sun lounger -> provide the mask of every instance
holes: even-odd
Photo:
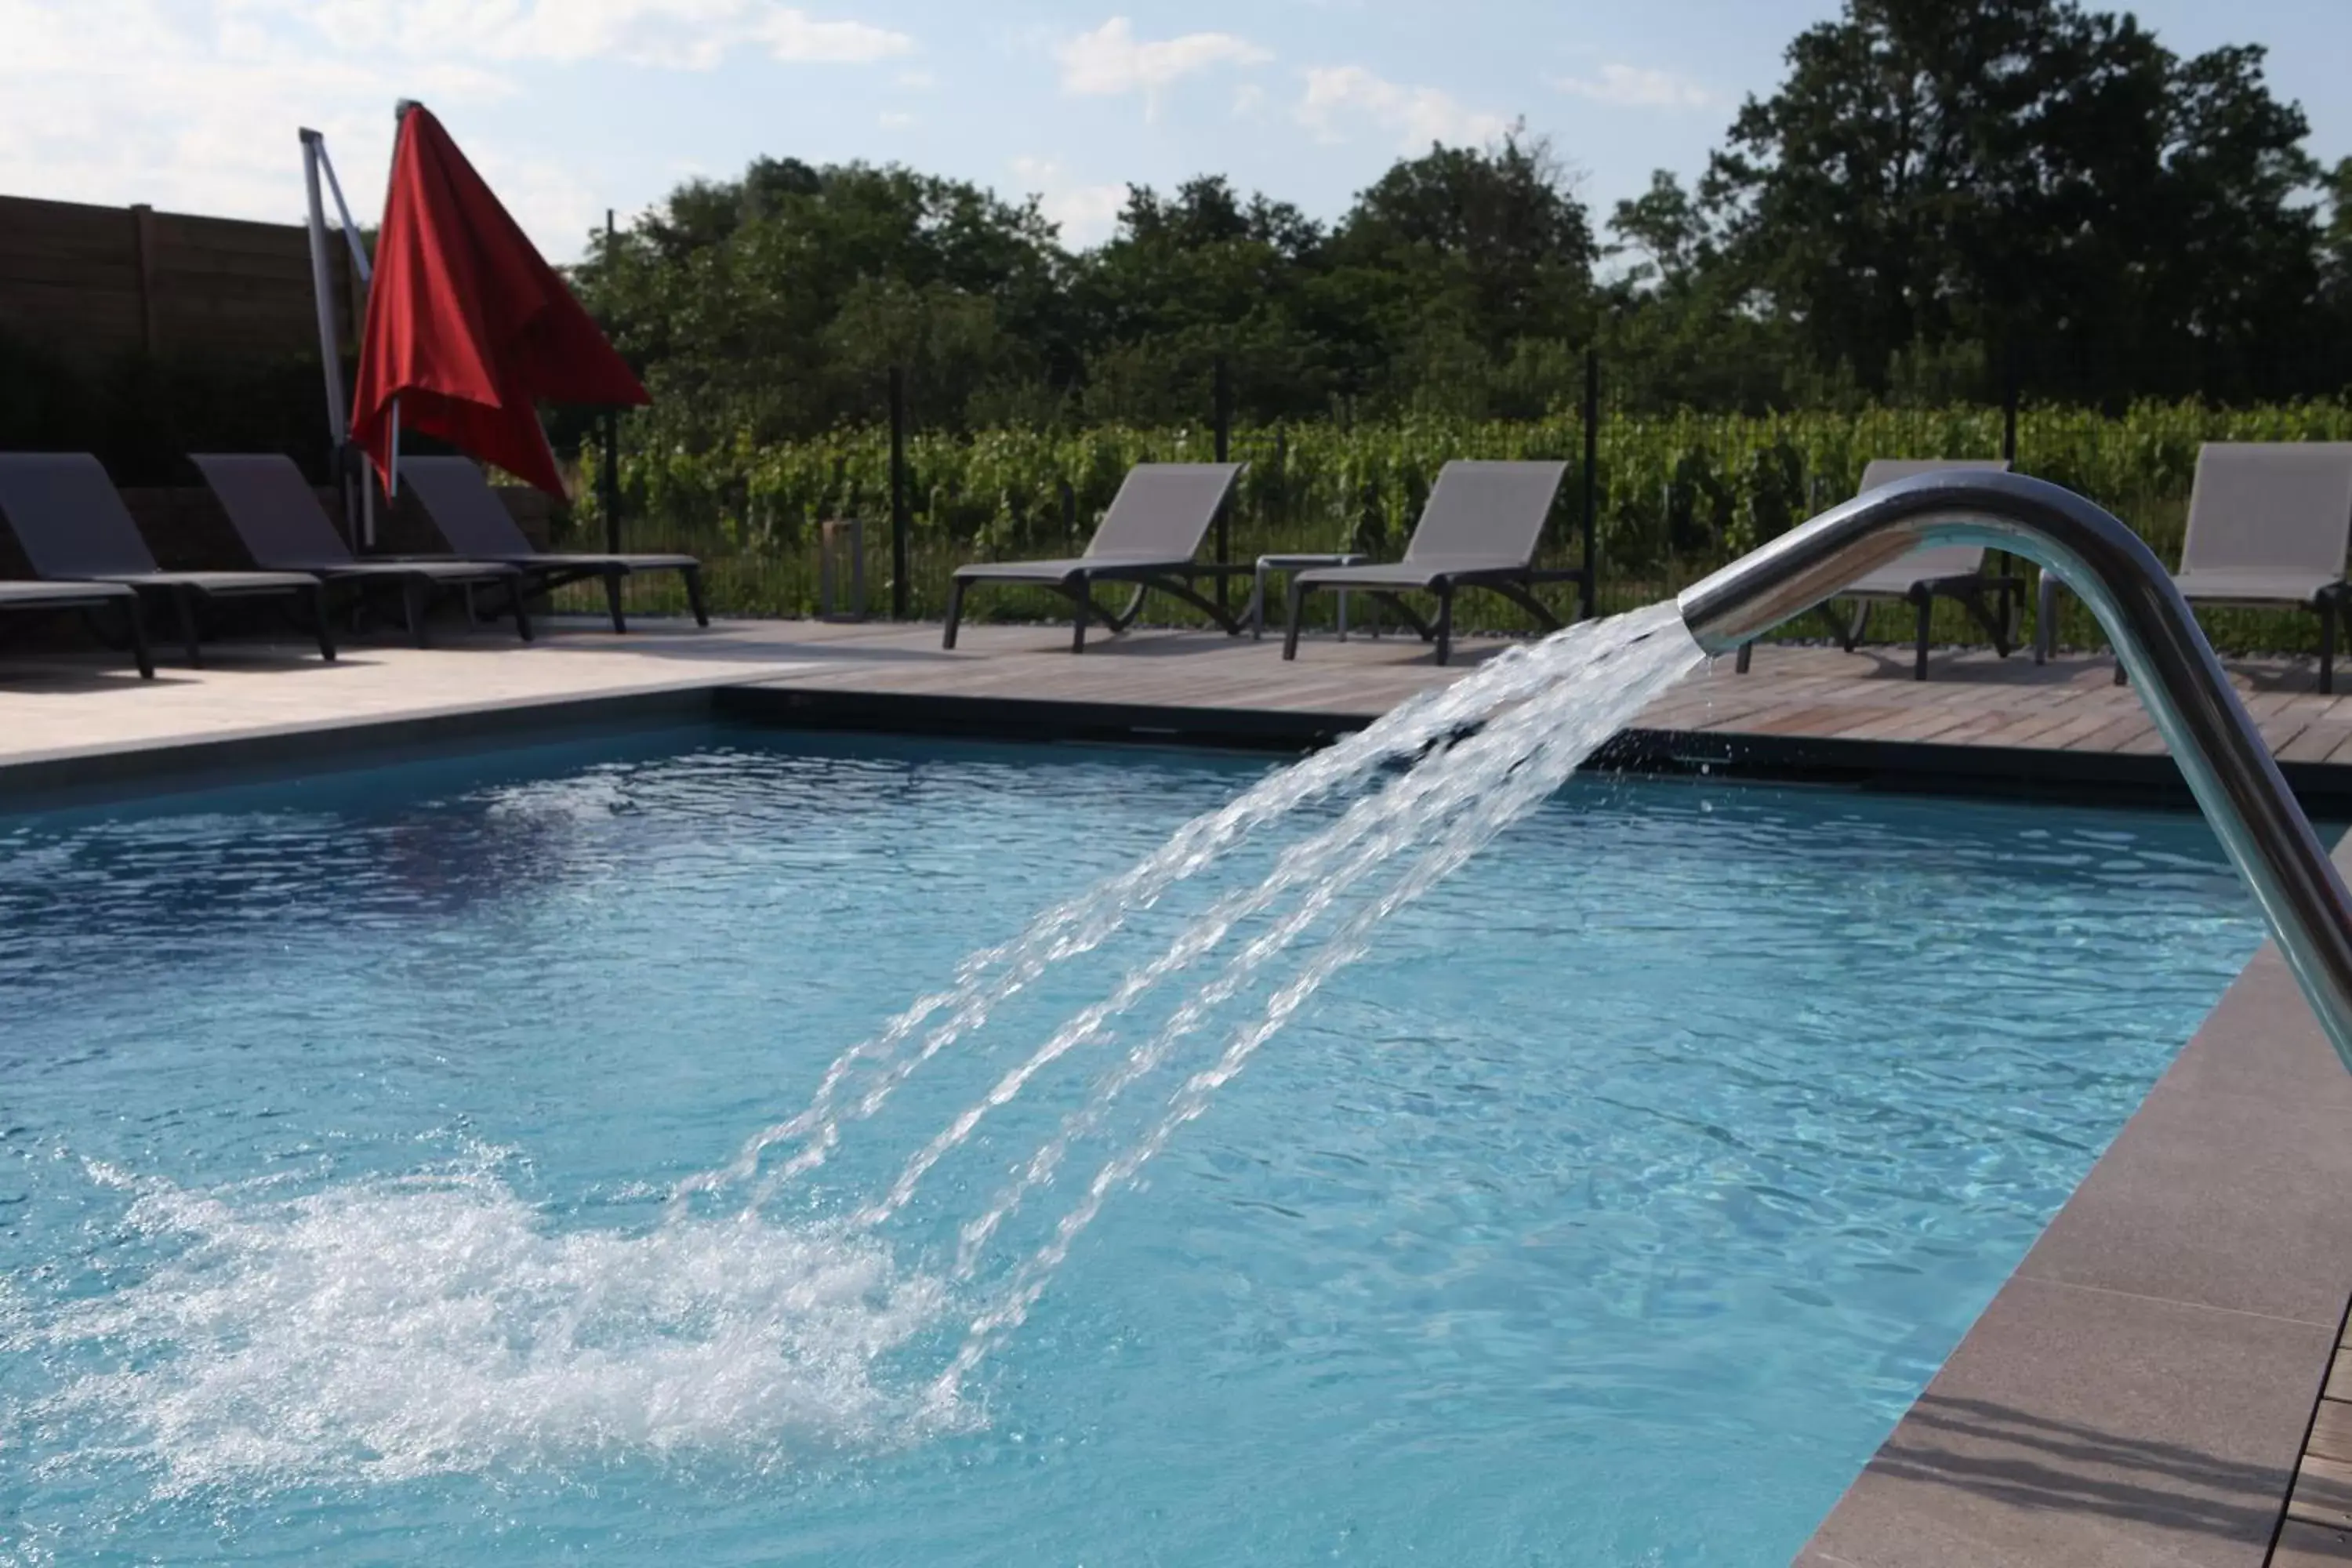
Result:
[[[2205,443],[2200,450],[2176,588],[2193,604],[2263,608],[2306,608],[2320,617],[2320,691],[2332,694],[2334,653],[2347,602],[2346,570],[2347,539],[2352,539],[2352,443]],[[2036,655],[2045,658],[2054,645],[2056,576],[2045,571],[2039,593],[2041,633]]]
[[[457,555],[470,561],[513,565],[523,570],[526,592],[536,593],[593,578],[603,581],[612,626],[616,634],[626,631],[622,602],[622,581],[635,574],[675,571],[681,575],[697,625],[709,626],[697,557],[682,554],[553,553],[536,551],[487,481],[479,467],[467,457],[402,457],[399,476],[414,489],[435,524]]]
[[[1284,658],[1296,658],[1304,595],[1318,589],[1370,593],[1435,647],[1435,661],[1442,666],[1451,658],[1453,598],[1463,588],[1486,588],[1528,610],[1547,630],[1562,624],[1531,592],[1538,584],[1583,580],[1581,568],[1539,570],[1533,564],[1543,529],[1567,467],[1563,461],[1454,461],[1444,465],[1400,563],[1316,569],[1291,577]],[[1405,590],[1431,593],[1438,599],[1435,622],[1425,622],[1397,595]]]
[[[118,609],[124,617],[129,645],[141,677],[152,679],[154,672],[137,591],[127,585],[107,584],[0,582],[0,612],[34,613],[70,610]]]
[[[121,496],[94,456],[84,454],[0,454],[0,508],[34,569],[43,579],[118,584],[172,602],[190,664],[200,664],[199,628],[202,608],[213,601],[274,597],[308,605],[315,624],[312,628],[322,659],[334,659],[324,584],[310,574],[284,572],[167,572],[160,570]]]
[[[942,647],[954,648],[966,589],[976,583],[1026,584],[1048,587],[1073,601],[1073,653],[1084,652],[1087,624],[1091,617],[1118,633],[1133,625],[1148,593],[1157,590],[1201,609],[1230,635],[1240,636],[1241,622],[1192,587],[1192,579],[1253,573],[1255,566],[1196,562],[1193,558],[1244,464],[1197,463],[1193,464],[1139,464],[1130,469],[1081,558],[972,563],[956,569],[950,586]],[[1124,612],[1108,613],[1092,601],[1090,589],[1095,583],[1131,583],[1137,590]]]
[[[1871,613],[1880,603],[1909,602],[1916,609],[1915,679],[1927,679],[1929,633],[1934,603],[1938,597],[1955,600],[1987,631],[2000,658],[2011,652],[2016,613],[2024,588],[2021,577],[1985,574],[1985,550],[1979,546],[1946,545],[1915,551],[1854,582],[1836,596],[1853,602],[1850,618],[1841,623],[1828,602],[1816,612],[1828,618],[1843,650],[1851,654],[1865,635]],[[1953,470],[2006,472],[2011,466],[2005,459],[1874,459],[1866,465],[1856,494],[1922,474]],[[1752,645],[1742,645],[1735,666],[1741,674],[1748,669]]]
[[[488,585],[501,588],[521,639],[530,640],[520,568],[508,563],[448,560],[355,558],[319,502],[317,495],[292,459],[281,454],[238,455],[202,454],[191,456],[258,567],[309,573],[333,585],[347,585],[361,593],[373,584],[392,585],[401,592],[405,627],[419,647],[425,645],[424,608],[433,592]]]

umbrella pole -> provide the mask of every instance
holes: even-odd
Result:
[[[320,166],[325,158],[322,133],[306,127],[300,130],[308,210],[309,249],[325,390],[327,416],[338,486],[343,497],[347,535],[356,535],[362,523],[353,515],[352,489],[347,469],[348,420],[329,260],[329,250],[320,184]]]

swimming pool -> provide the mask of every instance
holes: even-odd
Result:
[[[961,1273],[961,1232],[1140,1031],[1075,1053],[975,1131],[885,1225],[844,1227],[924,1142],[1206,896],[1176,894],[940,1055],[757,1215],[718,1203],[665,1225],[666,1195],[805,1099],[827,1061],[1043,905],[1130,862],[1266,764],[1191,753],[814,740],[713,726],[0,823],[0,1563],[288,1560],[478,1562],[1784,1563],[2018,1259],[2260,939],[2253,909],[2197,818],[1688,784],[1580,781],[1387,928],[1083,1235],[1032,1313],[945,1406],[929,1392],[995,1283],[1048,1237],[1076,1186],[1159,1108],[1139,1091]]]

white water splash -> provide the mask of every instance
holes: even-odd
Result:
[[[88,1433],[72,1465],[113,1454],[154,1469],[156,1492],[403,1479],[453,1473],[572,1473],[602,1460],[775,1468],[814,1453],[896,1446],[960,1421],[956,1409],[891,1386],[887,1359],[942,1318],[949,1298],[939,1280],[898,1270],[879,1241],[772,1226],[751,1215],[663,1226],[646,1234],[553,1230],[486,1164],[279,1199],[250,1192],[205,1195],[159,1182],[140,1182],[126,1226],[178,1254],[117,1293],[55,1305],[41,1314],[0,1296],[0,1352],[36,1352],[68,1375],[17,1415]]]

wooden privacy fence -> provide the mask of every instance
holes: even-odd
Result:
[[[0,195],[0,330],[40,346],[78,369],[90,370],[131,355],[236,361],[281,360],[316,353],[318,339],[307,233],[303,226],[158,212],[144,205],[124,208]],[[348,345],[363,306],[347,252],[339,242],[329,252],[339,334]]]

